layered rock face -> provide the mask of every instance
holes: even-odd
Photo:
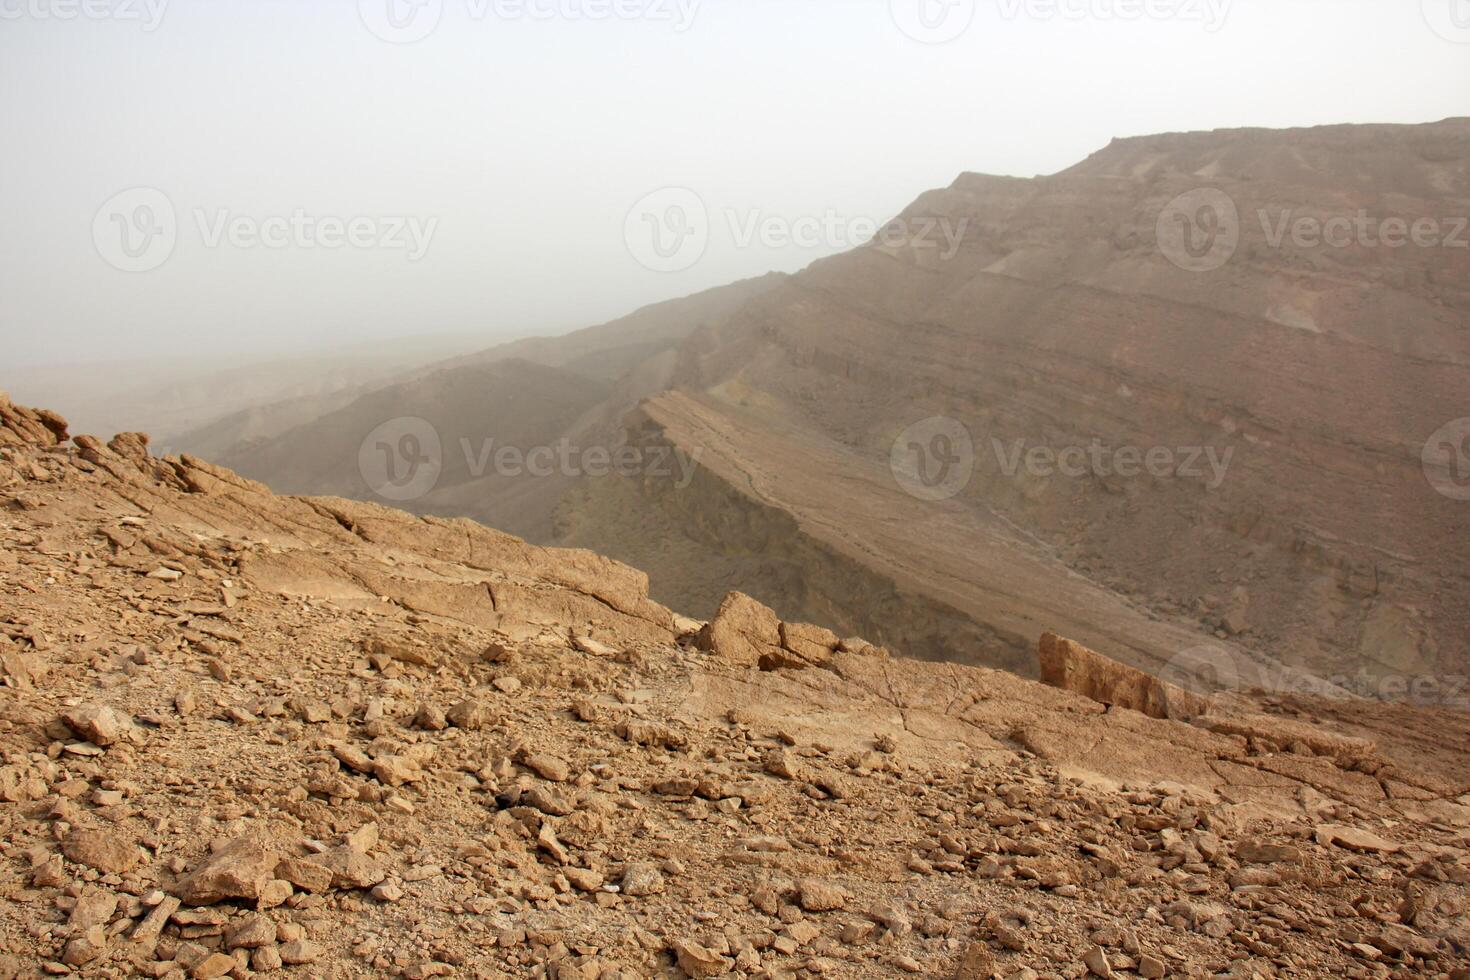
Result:
[[[1039,648],[1040,677],[1043,683],[1083,695],[1105,704],[1135,710],[1154,718],[1170,718],[1186,720],[1206,714],[1210,705],[1207,699],[1096,653],[1070,640],[1048,633],[1042,636]]]
[[[1420,126],[1200,133],[1121,140],[1069,171],[1031,180],[970,175],[922,197],[875,244],[815,265],[683,345],[679,388],[644,405],[645,418],[661,437],[693,451],[733,494],[785,515],[802,539],[889,583],[913,610],[901,646],[918,656],[964,657],[933,639],[936,603],[994,635],[995,649],[973,649],[972,659],[1017,666],[1040,632],[1087,608],[1064,632],[1152,670],[1207,642],[1326,676],[1378,676],[1366,692],[1401,691],[1407,681],[1434,680],[1440,693],[1470,671],[1469,505],[1463,499],[1470,363],[1470,244],[1461,245],[1470,208],[1470,120]],[[693,544],[723,564],[724,581],[803,618],[836,601],[840,619],[860,620],[865,599],[811,593],[825,569],[788,551],[763,565],[717,532],[728,506],[697,484],[700,500],[655,494]],[[657,551],[586,521],[575,540],[640,562],[663,585]],[[938,478],[973,468],[915,501],[899,464]],[[934,241],[934,228],[964,229],[952,257]],[[1194,636],[1153,636],[1162,623]]]
[[[1056,638],[1042,655],[1085,664],[1086,693],[1049,687],[1000,671],[906,659],[819,626],[790,621],[746,594],[727,594],[710,623],[687,620],[652,600],[643,573],[590,552],[536,547],[490,528],[337,499],[280,497],[231,471],[190,458],[152,458],[142,435],[67,440],[61,418],[0,403],[0,976],[668,977],[1397,976],[1464,977],[1470,969],[1470,721],[1463,712],[1305,695],[1217,698],[1189,723],[1148,716],[1127,702],[1150,681]]]
[[[1066,172],[1030,179],[969,174],[922,196],[871,244],[789,276],[733,285],[563,338],[524,342],[440,366],[325,415],[221,457],[277,488],[382,500],[360,475],[360,454],[378,426],[406,416],[426,418],[441,436],[443,474],[430,491],[389,499],[422,514],[477,517],[544,543],[590,547],[645,569],[659,598],[708,618],[733,588],[798,621],[818,621],[917,657],[1034,671],[1036,638],[1050,629],[1147,671],[1197,672],[1238,688],[1304,672],[1368,695],[1452,701],[1470,674],[1470,442],[1470,120],[1430,124],[1174,134],[1119,140]],[[566,441],[581,449],[675,451],[698,464],[605,478],[583,472],[503,473],[490,464],[497,445],[525,450]]]

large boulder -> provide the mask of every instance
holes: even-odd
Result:
[[[724,599],[713,620],[702,628],[696,636],[696,644],[719,659],[738,666],[757,667],[763,670],[799,669],[827,666],[841,642],[835,633],[818,625],[783,623],[773,610],[747,595],[732,591]]]
[[[720,660],[737,666],[759,667],[763,661],[781,655],[780,620],[774,611],[749,596],[739,592],[731,592],[723,600],[713,620],[701,630],[696,641],[698,646]]]
[[[274,842],[261,833],[249,833],[217,849],[179,883],[177,893],[184,903],[193,906],[209,905],[228,899],[257,900],[272,880],[281,856]]]
[[[1186,720],[1205,714],[1210,706],[1208,700],[1144,672],[1128,666],[1053,633],[1046,633],[1040,638],[1039,651],[1041,680],[1048,685],[1084,696],[1104,704],[1131,709],[1155,718]]]

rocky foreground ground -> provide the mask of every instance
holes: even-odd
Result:
[[[1086,696],[993,670],[909,661],[814,626],[787,624],[756,602],[734,594],[711,624],[691,622],[650,601],[643,574],[590,553],[541,549],[469,522],[426,519],[347,500],[288,498],[192,458],[155,460],[140,436],[70,440],[61,418],[0,402],[0,974],[189,977],[718,977],[1470,977],[1470,717],[1455,711],[1289,696],[1219,699],[1187,712],[1129,710],[1089,677]]]

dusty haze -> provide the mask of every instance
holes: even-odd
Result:
[[[597,5],[444,0],[435,31],[404,44],[430,22],[404,19],[410,33],[393,35],[382,4],[104,2],[69,20],[66,0],[7,0],[0,12],[0,127],[10,151],[0,193],[0,327],[10,388],[66,410],[77,396],[48,376],[43,393],[29,390],[21,367],[135,358],[268,357],[383,338],[473,332],[486,342],[601,323],[644,304],[775,270],[791,271],[852,246],[868,224],[892,217],[922,188],[943,186],[964,170],[1027,176],[1058,171],[1116,136],[1245,125],[1426,121],[1465,113],[1470,50],[1437,34],[1417,2],[1164,2],[1173,16],[1125,21],[1094,2],[1070,6],[1076,17],[1013,1],[979,2],[969,28],[946,44],[915,40],[917,3],[684,0],[619,6],[640,16],[593,18]],[[630,210],[648,194],[671,185],[695,190],[709,211],[709,246],[697,263],[672,273],[648,269],[625,238]],[[163,193],[176,211],[177,241],[166,262],[145,272],[123,272],[99,255],[92,226],[113,196],[140,186]],[[220,221],[300,216],[309,222],[365,218],[377,227],[367,238],[405,247],[232,244]],[[756,217],[816,237],[794,245],[763,233],[740,243]],[[937,22],[942,30],[965,26],[963,1]]]

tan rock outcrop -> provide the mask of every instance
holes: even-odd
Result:
[[[1039,645],[1040,672],[1043,683],[1087,697],[1104,704],[1131,709],[1155,718],[1189,719],[1206,713],[1210,704],[1207,700],[1160,679],[1095,652],[1077,643],[1047,632],[1041,638]]]

